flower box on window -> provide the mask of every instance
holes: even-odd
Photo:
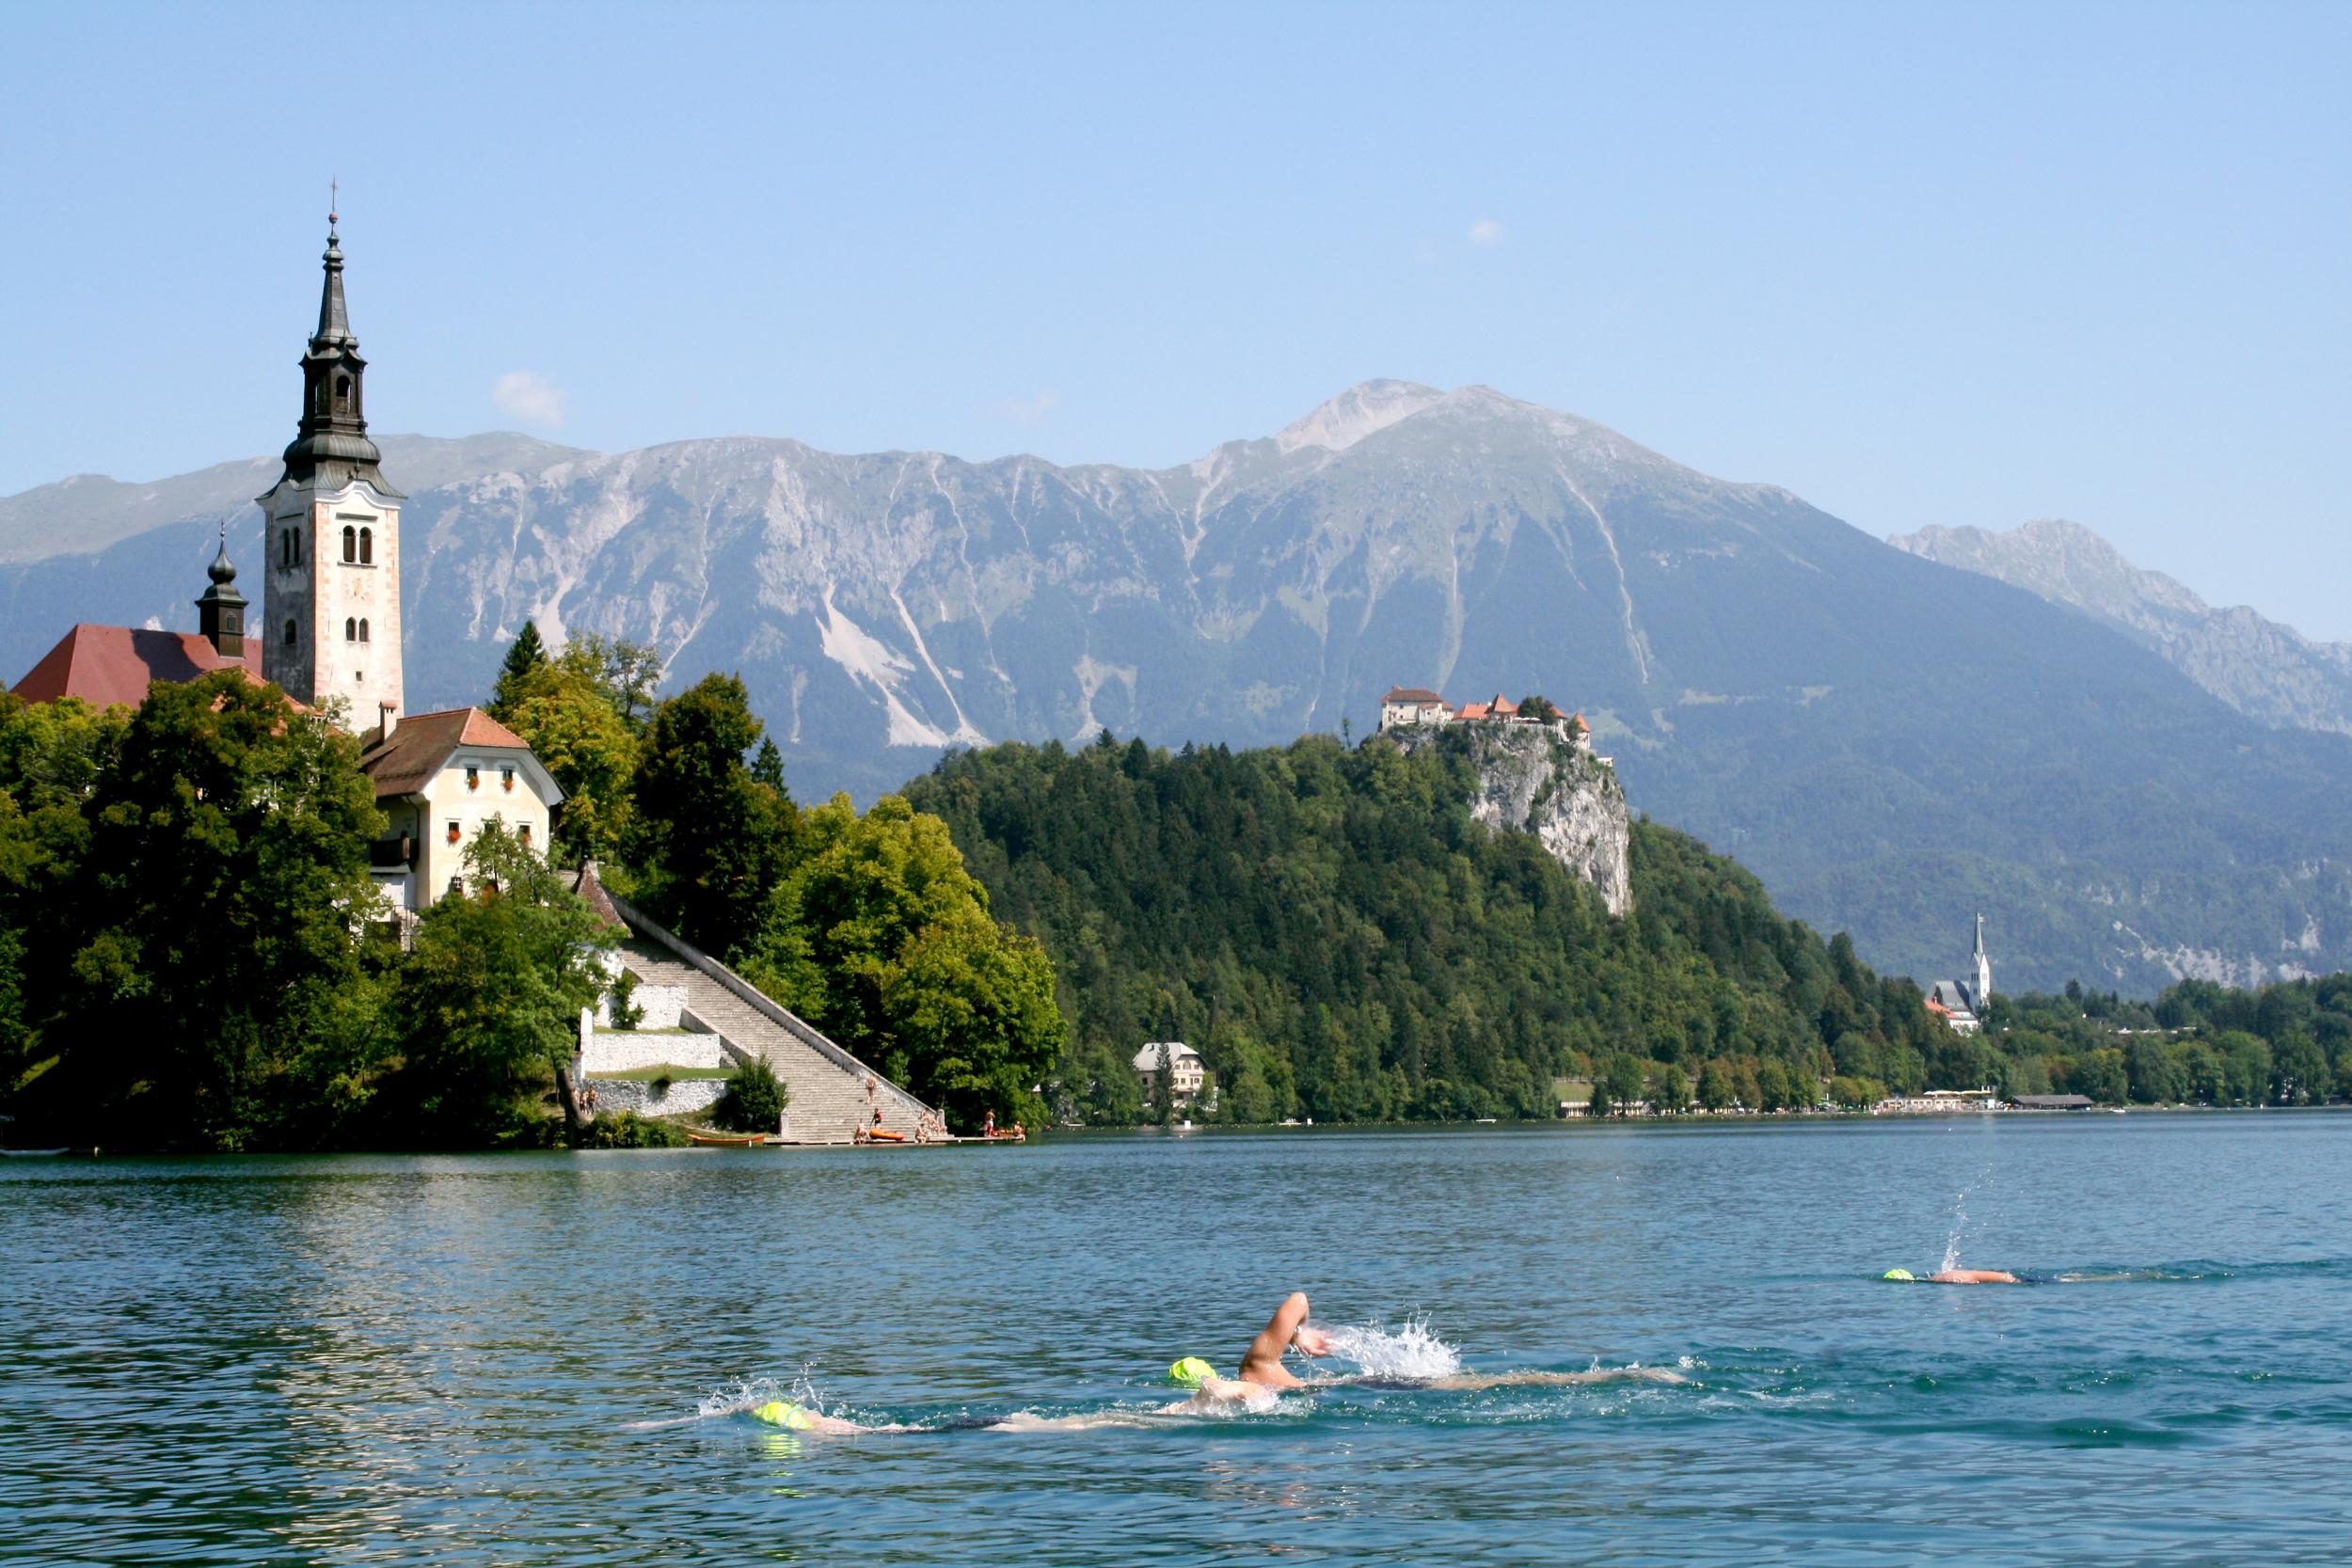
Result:
[[[453,845],[456,844],[460,841],[461,833],[460,826],[456,821],[453,821],[448,824],[446,834],[447,842]]]
[[[466,784],[469,792],[478,789],[480,782],[478,767],[469,766],[465,768]]]

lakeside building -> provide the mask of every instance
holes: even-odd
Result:
[[[1161,1052],[1167,1053],[1170,1082],[1171,1101],[1180,1104],[1188,1103],[1199,1095],[1205,1084],[1205,1064],[1199,1053],[1181,1041],[1148,1042],[1135,1053],[1131,1064],[1141,1079],[1148,1094],[1158,1072]]]
[[[265,562],[262,615],[252,623],[223,535],[193,633],[78,624],[11,689],[29,703],[75,697],[97,706],[139,706],[155,680],[183,683],[229,668],[256,684],[274,683],[299,709],[333,712],[360,731],[362,764],[390,827],[370,851],[375,883],[403,922],[465,884],[464,847],[493,819],[544,856],[562,791],[521,737],[476,707],[400,718],[403,701],[400,493],[386,478],[364,416],[365,362],[350,325],[336,215],[330,213],[318,320],[301,360],[303,401],[295,438],[284,449],[282,475],[257,501],[263,515]]]
[[[1928,1011],[1941,1017],[1957,1034],[1973,1035],[1981,1028],[1982,1012],[1993,996],[1991,969],[1984,941],[1984,917],[1980,912],[1976,918],[1972,981],[1937,980],[1926,990],[1924,1004]]]

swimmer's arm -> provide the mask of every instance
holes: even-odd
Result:
[[[1255,1338],[1243,1361],[1245,1376],[1250,1368],[1279,1368],[1285,1350],[1295,1341],[1310,1354],[1319,1355],[1328,1351],[1327,1339],[1319,1331],[1305,1327],[1310,1311],[1309,1299],[1303,1291],[1293,1292],[1279,1306],[1265,1328]]]

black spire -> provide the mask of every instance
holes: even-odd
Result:
[[[212,584],[196,602],[199,611],[199,631],[224,658],[244,658],[244,620],[247,600],[233,585],[237,573],[226,551],[226,522],[222,523],[219,551],[207,572]]]
[[[334,485],[363,477],[389,499],[400,499],[379,471],[380,451],[367,436],[363,397],[364,363],[349,324],[342,276],[344,262],[336,228],[337,214],[330,213],[327,244],[323,259],[325,277],[317,328],[301,361],[305,382],[304,404],[296,439],[284,451],[285,479],[301,483],[316,476]]]

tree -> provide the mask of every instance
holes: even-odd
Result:
[[[1701,1070],[1696,1092],[1699,1104],[1711,1113],[1721,1113],[1730,1108],[1736,1098],[1730,1077],[1719,1062],[1708,1061]]]
[[[1678,1115],[1688,1109],[1691,1102],[1691,1089],[1688,1078],[1681,1067],[1669,1062],[1661,1070],[1659,1076],[1655,1099],[1656,1108],[1665,1114]]]
[[[62,919],[83,923],[68,966],[61,1006],[74,1019],[72,1057],[47,1075],[52,1090],[107,1126],[116,1141],[222,1148],[307,1147],[333,1140],[365,1101],[372,1041],[368,978],[357,935],[378,903],[367,868],[367,846],[384,827],[369,782],[357,768],[358,743],[323,714],[294,710],[276,688],[254,685],[241,671],[217,673],[184,685],[157,681],[122,733],[118,759],[89,781],[87,849]]]
[[[403,1065],[388,1091],[405,1125],[400,1131],[443,1147],[475,1147],[525,1137],[541,1117],[540,1100],[554,1087],[554,1072],[576,1050],[580,1012],[593,1005],[607,982],[600,956],[614,935],[535,853],[493,818],[466,849],[471,881],[491,893],[441,898],[419,922],[413,951],[400,972],[389,1007]]]
[[[655,709],[655,695],[664,673],[664,658],[651,647],[593,633],[577,633],[570,638],[556,662],[593,682],[632,733],[643,734]]]
[[[501,718],[523,738],[565,794],[556,810],[553,831],[563,858],[572,861],[610,858],[624,841],[633,819],[631,790],[639,756],[639,740],[596,681],[567,663],[542,663],[512,682],[501,676],[508,709]]]
[[[721,1098],[712,1110],[717,1125],[739,1132],[775,1132],[781,1128],[783,1115],[789,1102],[789,1091],[765,1057],[755,1056],[741,1064],[729,1077]]]
[[[1052,966],[1041,946],[992,920],[985,890],[970,876],[943,822],[886,795],[861,817],[843,794],[803,818],[803,854],[775,892],[742,961],[749,976],[814,1024],[968,1122],[993,1109],[1001,1117],[1038,1121],[1045,1109],[1036,1090],[1062,1052],[1066,1029],[1055,996]]]
[[[788,798],[786,783],[784,759],[772,737],[763,736],[749,769],[752,780],[771,790],[780,798]]]
[[[797,814],[753,780],[743,758],[762,731],[739,677],[712,674],[658,706],[640,749],[634,779],[634,819],[628,843],[631,863],[640,875],[642,900],[656,916],[705,949],[728,958],[739,956],[757,937],[771,896],[790,861]]]
[[[525,683],[548,663],[540,634],[534,621],[527,620],[523,628],[511,644],[502,663],[487,710],[493,718],[511,725],[514,709]]]
[[[1150,1077],[1147,1107],[1151,1120],[1161,1125],[1172,1124],[1175,1117],[1172,1053],[1168,1042],[1158,1042],[1153,1054],[1153,1064]]]
[[[1560,717],[1560,711],[1550,699],[1541,694],[1531,694],[1520,699],[1517,705],[1518,713],[1523,717],[1543,721],[1551,721]]]

